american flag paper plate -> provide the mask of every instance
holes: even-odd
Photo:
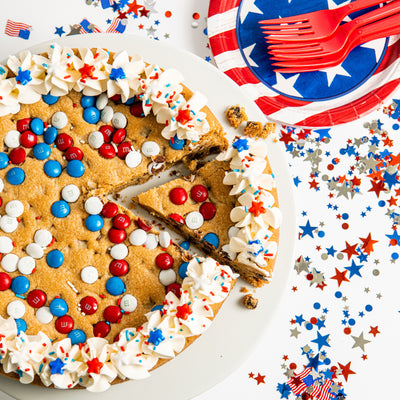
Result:
[[[332,126],[354,120],[379,107],[382,103],[400,85],[400,36],[395,36],[366,43],[354,49],[339,66],[319,71],[294,74],[274,73],[267,51],[267,45],[259,24],[261,20],[295,15],[318,10],[337,7],[348,2],[336,2],[332,0],[210,0],[208,23],[208,35],[211,49],[216,63],[220,69],[242,87],[251,98],[269,118],[283,124],[313,127]]]

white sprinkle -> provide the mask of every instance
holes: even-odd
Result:
[[[169,269],[165,270],[161,270],[159,274],[159,282],[165,286],[167,286],[175,282],[176,282],[176,274],[174,270],[172,269]]]
[[[34,242],[40,246],[44,248],[48,246],[52,241],[52,235],[48,230],[44,229],[39,229],[41,230],[36,231],[34,237]]]
[[[107,123],[108,123],[112,120],[114,113],[113,108],[110,106],[105,106],[103,110],[101,112],[101,118],[102,122]]]
[[[94,197],[89,197],[85,202],[85,206],[84,204],[85,209],[88,214],[93,215],[100,214],[103,208],[103,204],[101,200],[97,197],[93,196]]]
[[[132,151],[130,151],[126,156],[125,161],[126,165],[130,168],[134,168],[141,164],[142,158],[142,156],[140,152],[135,150]]]
[[[112,122],[113,126],[117,129],[121,129],[126,127],[127,123],[127,119],[124,114],[123,114],[119,112],[115,112],[112,118]]]
[[[11,217],[7,215],[4,215],[0,220],[0,227],[3,231],[7,233],[11,233],[15,231],[17,229],[18,225],[18,221],[15,217]]]
[[[16,130],[12,130],[8,132],[4,138],[4,142],[7,147],[12,148],[16,148],[20,146],[20,137],[21,135],[19,131]]]
[[[159,146],[156,142],[152,141],[147,141],[143,143],[141,150],[143,154],[147,157],[158,155],[160,151],[160,147]]]
[[[53,317],[53,316],[50,311],[50,308],[45,306],[43,306],[37,310],[35,315],[39,322],[40,322],[43,324],[48,324],[52,321]]]
[[[36,263],[33,257],[29,256],[25,256],[25,257],[20,258],[18,262],[17,267],[19,271],[20,272],[25,275],[29,275],[33,272],[36,267]]]
[[[12,240],[8,237],[4,236],[0,236],[0,253],[6,254],[11,252],[13,249],[13,245]]]
[[[121,243],[113,246],[112,247],[110,251],[110,253],[111,257],[115,259],[120,260],[124,259],[128,254],[129,253],[128,248],[125,244]]]
[[[161,246],[161,247],[166,248],[170,245],[171,241],[171,239],[170,235],[167,231],[163,231],[159,233],[159,242]]]
[[[7,314],[15,319],[18,319],[24,316],[26,310],[23,302],[19,300],[14,300],[7,305]]]
[[[43,249],[39,244],[33,243],[31,243],[27,245],[26,249],[26,253],[30,256],[36,259],[39,259],[43,257],[44,251],[43,253]]]
[[[19,258],[16,254],[9,253],[2,257],[1,261],[1,265],[3,269],[7,272],[15,272],[17,269],[17,265]]]
[[[73,184],[69,184],[62,189],[61,195],[64,200],[70,203],[77,201],[80,195],[80,190],[77,186]]]
[[[203,224],[204,223],[204,219],[201,213],[197,212],[198,211],[193,211],[188,214],[185,219],[185,222],[189,229],[196,229],[200,228]]]
[[[140,229],[135,229],[137,230],[132,231],[129,237],[129,240],[132,245],[139,246],[145,244],[147,238],[147,234],[144,230]]]
[[[53,126],[57,129],[62,129],[66,126],[68,122],[68,118],[66,114],[64,112],[60,111],[59,111],[55,113],[54,113],[51,120],[52,126]]]
[[[103,134],[99,131],[94,131],[90,133],[88,137],[88,142],[91,147],[95,149],[97,149],[101,147],[104,143],[104,139]]]
[[[154,234],[151,233],[147,235],[147,238],[145,243],[145,247],[150,250],[155,249],[158,245],[158,237]]]
[[[76,294],[79,294],[78,290],[76,288],[73,284],[72,282],[68,281],[67,282],[67,283]]]
[[[5,210],[8,216],[17,218],[18,217],[22,215],[24,210],[24,207],[22,202],[18,200],[12,200],[6,204]]]
[[[137,300],[133,295],[127,294],[122,297],[120,305],[121,309],[127,312],[134,312],[137,307]]]
[[[98,271],[95,267],[91,266],[90,266],[83,268],[81,272],[81,278],[83,282],[90,284],[92,284],[96,282],[98,278]]]

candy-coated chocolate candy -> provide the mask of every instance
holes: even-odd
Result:
[[[68,338],[71,340],[71,344],[74,345],[82,344],[86,342],[86,335],[83,331],[78,329],[74,329],[68,334]]]
[[[26,309],[24,304],[22,301],[18,300],[14,300],[7,305],[7,314],[15,319],[21,318],[25,313]]]
[[[25,118],[17,121],[17,130],[22,133],[28,130],[30,126],[31,120],[30,118]]]
[[[65,133],[60,133],[62,134],[58,134],[55,140],[55,144],[56,144],[58,150],[62,151],[66,151],[67,149],[73,145],[73,140],[71,136]]]
[[[122,297],[120,305],[121,309],[126,312],[134,312],[137,307],[137,300],[133,295],[127,294]]]
[[[88,107],[84,109],[83,113],[83,117],[86,122],[91,124],[95,124],[99,121],[100,117],[100,112],[97,108],[93,107]]]
[[[148,232],[152,229],[152,225],[143,220],[144,219],[138,218],[137,221],[138,226],[145,231]]]
[[[34,272],[34,271],[36,267],[36,263],[33,257],[29,256],[24,256],[26,257],[21,257],[18,262],[17,267],[20,273],[25,275],[29,275]]]
[[[39,118],[33,118],[30,123],[30,129],[34,134],[38,135],[42,135],[44,131],[44,122]]]
[[[92,284],[96,282],[98,278],[98,271],[95,267],[91,266],[87,266],[81,270],[81,275],[80,273],[81,278],[84,283]]]
[[[105,123],[110,123],[113,117],[114,113],[114,111],[112,107],[107,105],[101,112],[101,121]]]
[[[147,239],[147,234],[145,230],[141,229],[134,229],[136,230],[132,231],[129,237],[129,240],[132,245],[136,246],[140,246],[144,245]]]
[[[104,224],[104,222],[103,218],[99,215],[90,215],[85,221],[85,225],[88,230],[94,232],[99,231],[103,228]]]
[[[97,149],[101,147],[104,143],[105,141],[103,135],[100,131],[94,131],[90,133],[88,137],[88,142],[91,147],[95,149]]]
[[[217,249],[219,246],[219,240],[218,236],[214,233],[210,232],[211,233],[207,233],[203,238],[202,241],[210,244]]]
[[[123,114],[120,112],[115,112],[112,118],[112,123],[114,127],[118,130],[119,129],[124,129],[127,125],[127,119],[124,114]]]
[[[128,254],[128,249],[126,245],[122,243],[118,244],[116,244],[111,248],[110,253],[111,257],[118,260],[124,259]]]
[[[80,190],[77,186],[73,184],[69,184],[62,189],[61,193],[62,199],[69,203],[74,202],[79,198],[80,194]]]
[[[126,165],[130,168],[135,168],[140,165],[140,164],[142,160],[142,156],[140,152],[134,150],[129,152],[126,154],[125,161]]]
[[[34,289],[36,290],[33,290],[28,294],[27,299],[29,305],[34,308],[39,308],[43,306],[46,302],[47,298],[46,293],[39,289]]]
[[[52,125],[57,129],[62,129],[66,126],[68,122],[68,118],[66,114],[64,112],[60,111],[54,113],[51,120]]]
[[[21,134],[20,141],[21,145],[26,148],[30,148],[34,147],[37,143],[37,136],[31,132],[30,131],[26,131]]]
[[[5,207],[6,214],[11,217],[15,217],[15,218],[19,217],[23,214],[24,210],[24,207],[22,202],[18,200],[12,200],[7,203]]]
[[[103,110],[108,103],[108,97],[106,93],[103,93],[99,95],[96,100],[96,108],[99,110]]]
[[[70,213],[70,207],[66,201],[62,200],[54,202],[51,206],[51,213],[57,218],[62,218],[67,217]]]
[[[171,255],[167,253],[161,253],[157,255],[155,260],[157,267],[158,267],[163,270],[170,269],[173,265],[174,260],[173,259]]]
[[[24,276],[17,276],[12,280],[11,285],[11,290],[16,294],[23,294],[28,291],[30,286],[30,282],[29,279]]]
[[[57,137],[57,129],[54,127],[48,127],[44,133],[44,139],[45,143],[50,145],[50,144],[54,143]]]
[[[128,228],[131,222],[130,218],[127,215],[120,213],[113,217],[113,218],[112,222],[114,227],[118,229],[124,229]]]
[[[14,167],[7,171],[6,178],[9,183],[13,185],[18,185],[25,181],[25,171],[18,167]]]
[[[33,148],[33,154],[36,159],[40,160],[44,160],[49,157],[51,153],[51,149],[49,145],[45,143],[37,143]]]
[[[129,266],[127,262],[124,260],[114,260],[112,261],[111,262],[109,268],[111,274],[115,276],[123,276],[127,274],[129,270]]]
[[[199,202],[204,202],[208,197],[208,189],[203,185],[195,185],[191,190],[191,197],[194,201]]]
[[[63,334],[67,334],[71,332],[73,330],[74,326],[74,322],[72,318],[72,317],[65,315],[56,320],[55,325],[57,331]]]
[[[13,243],[11,239],[11,238],[4,236],[0,236],[0,253],[5,254],[10,253],[13,249]]]
[[[8,233],[14,232],[18,227],[18,221],[15,217],[11,217],[7,215],[4,215],[0,220],[0,229],[5,232]]]
[[[43,247],[39,245],[36,243],[31,243],[27,245],[25,250],[27,254],[35,259],[39,259],[43,257],[44,254]]]
[[[116,152],[114,148],[111,144],[107,143],[102,144],[98,150],[99,150],[99,154],[103,157],[107,159],[111,159],[115,157],[116,156]]]
[[[19,258],[16,254],[10,253],[9,254],[3,255],[3,257],[1,259],[1,266],[5,272],[15,272],[17,269],[17,264],[19,260]]]
[[[126,239],[127,235],[126,231],[121,229],[111,228],[108,232],[108,237],[111,242],[116,244],[121,243]]]
[[[9,164],[9,158],[7,154],[3,152],[0,152],[0,169],[2,169],[6,168]]]
[[[175,205],[180,205],[184,204],[187,200],[188,196],[186,191],[184,188],[180,187],[175,187],[177,188],[173,188],[169,193],[169,197],[172,203],[177,204]]]
[[[174,213],[173,213],[169,215],[169,219],[170,218],[177,222],[184,225],[185,221],[181,215]]]
[[[49,160],[45,162],[44,167],[44,172],[45,172],[47,176],[54,178],[59,176],[61,174],[62,170],[61,164],[58,161],[54,160]]]
[[[125,160],[128,153],[132,152],[132,147],[130,142],[124,142],[120,144],[119,144],[117,148],[117,154],[119,158]],[[136,167],[138,165],[137,163]],[[141,161],[141,156],[140,159]],[[130,167],[129,164],[128,166]]]
[[[141,148],[142,153],[147,157],[150,157],[158,155],[160,152],[160,148],[158,144],[156,142],[152,141],[148,141],[144,142]]]
[[[34,242],[40,246],[44,248],[48,246],[52,241],[52,235],[48,230],[44,229],[39,229],[41,230],[36,231],[34,235]]]
[[[86,212],[91,215],[100,214],[103,208],[103,204],[99,197],[95,197],[97,196],[93,196],[88,198],[85,202],[84,207]]]
[[[102,215],[107,218],[111,218],[115,216],[118,212],[118,205],[112,202],[109,202],[105,204],[104,205],[101,212]]]
[[[118,277],[114,276],[114,277],[109,278],[106,283],[106,289],[108,293],[114,296],[116,296],[120,295],[125,292],[125,285],[123,281]]]
[[[26,323],[23,319],[19,318],[18,317],[15,321],[17,328],[17,332],[18,336],[21,332],[25,332],[27,328],[27,324]]]
[[[134,96],[130,98],[123,104],[127,105],[131,105],[135,102],[136,98],[136,96]]]
[[[147,236],[145,244],[144,244],[147,249],[151,250],[155,249],[158,245],[158,236],[154,235],[156,234],[149,233]]]
[[[103,313],[104,318],[107,322],[112,323],[116,323],[120,321],[122,317],[122,313],[120,308],[119,306],[111,305],[106,307]]]
[[[25,161],[26,155],[26,151],[21,147],[16,147],[18,148],[14,148],[9,154],[9,158],[11,162],[12,163],[17,165],[21,164]]]
[[[187,274],[188,262],[183,262],[179,267],[178,272],[179,276],[183,279],[186,278]]]
[[[103,136],[104,142],[109,143],[111,142],[112,136],[114,132],[114,128],[110,125],[104,125],[99,128],[99,132],[101,132]]]
[[[10,130],[5,136],[4,138],[4,142],[6,146],[12,149],[20,146],[20,141],[21,133],[17,130]]]
[[[143,106],[141,101],[137,101],[132,104],[130,108],[130,113],[134,116],[138,118],[143,118],[144,116]]]
[[[75,160],[82,160],[83,156],[83,153],[81,149],[77,147],[72,146],[67,149],[65,153],[65,156],[68,161]]]
[[[117,129],[112,136],[112,142],[116,144],[120,144],[121,143],[125,140],[126,136],[126,130],[122,128],[121,129]]]
[[[87,315],[91,315],[95,313],[97,311],[98,307],[98,303],[96,299],[94,297],[90,296],[85,296],[87,297],[82,298],[79,304],[80,304],[80,308],[81,312]]]
[[[213,203],[207,202],[202,204],[201,205],[199,210],[205,220],[210,220],[215,216],[216,212],[216,207]]]
[[[68,162],[66,170],[67,170],[68,175],[69,175],[72,177],[78,178],[82,176],[83,175],[85,171],[85,167],[83,163],[81,161],[77,160],[73,160]]]
[[[181,285],[177,283],[172,283],[166,287],[166,293],[173,292],[179,299],[181,295],[180,291],[181,287]]]
[[[169,143],[170,147],[176,150],[182,150],[186,143],[186,140],[184,139],[179,139],[176,134],[173,138],[169,139]]]
[[[68,311],[68,305],[64,299],[60,298],[56,298],[51,301],[49,306],[50,310],[50,311],[54,316],[59,317],[64,316]]]
[[[12,280],[10,276],[6,273],[4,272],[0,272],[0,291],[4,291],[10,288]]]
[[[64,257],[62,252],[60,250],[56,249],[54,249],[49,252],[46,257],[46,261],[50,268],[58,268],[62,265],[64,261]]]
[[[99,337],[103,338],[107,336],[110,331],[111,328],[110,327],[105,321],[100,321],[96,323],[93,328],[93,333],[95,337]]]
[[[43,324],[48,324],[52,321],[53,317],[53,315],[50,311],[50,308],[45,306],[43,306],[36,311],[35,315],[39,322],[40,322]]]
[[[175,282],[176,282],[176,274],[174,270],[172,269],[168,269],[166,270],[161,270],[159,274],[159,280],[162,285],[167,286]]]
[[[159,245],[160,243],[161,247],[166,248],[171,244],[171,239],[170,234],[166,231],[161,231],[159,234]]]
[[[179,245],[180,245],[180,247],[186,250],[189,250],[190,246],[190,242],[186,241],[182,241]]]
[[[203,225],[204,221],[203,215],[196,211],[195,211],[188,213],[185,219],[185,222],[188,228],[195,230],[200,228]]]
[[[54,96],[49,93],[50,94],[42,95],[42,99],[46,104],[51,105],[55,104],[58,100],[59,98],[58,96]]]
[[[81,104],[82,108],[85,108],[94,106],[96,102],[96,97],[94,96],[82,96],[81,100]]]

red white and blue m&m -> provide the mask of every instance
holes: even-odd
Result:
[[[34,235],[34,242],[40,246],[44,248],[48,246],[52,241],[52,235],[48,230],[44,229],[39,229],[41,230],[37,230]]]
[[[77,186],[73,184],[69,184],[63,188],[61,192],[61,196],[66,202],[71,203],[77,201],[80,195],[80,190]]]
[[[193,229],[193,230],[198,229],[203,225],[204,221],[203,215],[196,211],[195,211],[188,213],[185,219],[185,222],[188,228]]]
[[[15,218],[19,217],[23,214],[24,208],[23,204],[21,201],[17,200],[12,200],[7,203],[5,209],[6,213],[11,217],[15,217]]]
[[[116,244],[124,242],[125,238],[126,240],[127,235],[126,231],[122,229],[111,228],[108,232],[108,237],[111,242]]]
[[[204,202],[208,197],[208,189],[203,185],[195,185],[191,190],[191,197],[194,201],[199,202]]]
[[[58,161],[54,160],[49,160],[45,162],[44,167],[44,171],[48,177],[55,178],[61,175],[62,169],[61,165]]]
[[[67,217],[70,213],[70,207],[66,201],[62,200],[54,202],[51,206],[51,213],[57,218],[63,218]]]
[[[88,198],[85,202],[84,207],[86,212],[91,215],[99,214],[101,213],[103,209],[103,205],[102,201],[97,197],[93,196]]]
[[[30,123],[30,129],[34,134],[38,135],[42,135],[44,131],[44,122],[39,118],[33,118]]]
[[[36,243],[31,243],[27,245],[25,250],[27,254],[35,259],[39,259],[43,257],[44,253],[43,247]]]
[[[13,250],[14,247],[11,238],[10,238],[6,236],[0,236],[0,253],[4,254],[2,255],[9,253]]]
[[[45,143],[50,145],[51,144],[56,140],[57,136],[57,129],[54,127],[48,127],[44,133],[44,139]]]
[[[99,131],[94,131],[90,133],[88,137],[88,142],[91,147],[95,149],[98,149],[105,143],[103,134]]]
[[[4,272],[0,272],[0,291],[4,291],[8,289],[9,289],[10,286],[12,281],[11,277],[6,273]]]
[[[82,108],[85,108],[92,107],[95,105],[96,101],[96,97],[94,96],[82,96],[81,100],[81,104]]]
[[[106,321],[110,323],[117,323],[121,320],[122,316],[122,312],[119,306],[111,305],[107,307],[106,307],[103,313],[103,316]]]
[[[26,148],[30,148],[34,147],[37,143],[37,136],[33,133],[29,131],[26,131],[21,134],[20,141],[21,145]]]
[[[88,284],[92,284],[96,282],[98,278],[98,271],[95,267],[91,266],[86,266],[88,267],[83,268],[80,275],[83,282]]]
[[[22,295],[23,294],[28,291],[30,286],[30,282],[29,279],[24,276],[17,276],[12,280],[11,285],[11,290],[16,294]]]
[[[59,98],[58,96],[54,96],[49,93],[50,94],[42,95],[42,99],[46,104],[51,105],[55,104],[58,100]]]
[[[55,142],[57,149],[61,151],[65,151],[70,147],[73,145],[73,140],[71,136],[65,133],[60,133],[62,134],[58,134],[55,140]]]
[[[59,298],[56,298],[51,301],[49,308],[50,308],[50,312],[55,316],[60,317],[65,315],[68,311],[68,306],[67,302],[63,299]]]
[[[72,146],[67,149],[65,153],[65,159],[66,157],[67,161],[76,160],[82,160],[83,156],[83,153],[81,149],[77,147]]]
[[[147,235],[146,231],[145,231],[142,229],[137,229],[133,231],[132,231],[129,237],[129,240],[132,245],[137,246],[141,246],[145,244],[146,243]]]
[[[67,170],[68,175],[69,175],[72,177],[78,178],[82,176],[83,175],[85,171],[85,167],[83,163],[79,160],[72,160],[68,162],[66,170]]]
[[[67,315],[64,315],[56,320],[55,325],[57,331],[63,334],[67,334],[73,330],[74,326],[74,323],[73,318]]]
[[[3,255],[3,256],[0,263],[2,268],[7,272],[15,272],[17,269],[17,265],[19,258],[16,254],[10,253]]]
[[[0,152],[0,169],[2,169],[6,168],[9,164],[9,158],[7,154],[3,152]]]
[[[116,296],[120,295],[125,292],[125,284],[119,277],[115,276],[110,278],[109,278],[106,283],[106,289],[108,293],[114,296]]]
[[[87,315],[91,315],[95,313],[97,311],[98,307],[98,303],[96,299],[94,297],[90,296],[85,296],[87,297],[82,298],[79,304],[80,309],[83,314]]]
[[[169,269],[165,270],[161,270],[158,277],[161,284],[167,287],[168,286],[173,283],[176,282],[176,272],[172,269]]]
[[[113,246],[110,251],[110,254],[113,259],[120,260],[125,259],[128,254],[128,249],[126,245],[122,243],[121,243]]]
[[[188,197],[187,193],[185,189],[181,187],[175,187],[177,188],[173,188],[169,193],[169,196],[170,200],[173,204],[180,205],[184,204],[187,201]]]
[[[51,120],[51,124],[57,129],[62,129],[66,126],[68,122],[68,118],[66,114],[64,112],[60,111],[54,113]]]
[[[162,248],[167,248],[171,243],[171,239],[170,234],[166,231],[161,231],[159,234],[159,243]]]
[[[52,268],[58,268],[63,264],[64,260],[64,256],[62,252],[56,249],[54,250],[52,250],[47,254],[46,259],[47,264]]]
[[[150,157],[158,155],[160,152],[160,148],[158,144],[156,142],[152,141],[148,141],[144,142],[141,148],[142,153],[147,157]]]
[[[37,143],[33,148],[33,154],[36,159],[40,160],[44,160],[49,157],[51,153],[51,149],[49,145],[45,143]]]
[[[86,122],[91,124],[95,124],[99,121],[100,117],[100,112],[97,108],[92,106],[93,107],[88,107],[84,109],[83,114],[83,118]]]
[[[69,332],[68,337],[71,341],[71,344],[74,345],[82,344],[86,342],[86,335],[83,331],[78,329],[75,329]]]
[[[26,152],[22,147],[19,147],[12,149],[10,153],[9,154],[9,159],[12,164],[18,165],[22,164],[25,160],[26,156]]]
[[[219,246],[219,239],[217,235],[215,233],[211,232],[209,233],[208,233],[203,237],[202,241],[210,244],[217,249]]]
[[[140,164],[142,160],[142,156],[140,152],[139,151],[131,150],[133,151],[129,151],[125,156],[125,161],[126,165],[130,168],[135,168],[140,165]],[[120,154],[120,146],[124,145],[124,143],[122,143],[118,148],[118,155],[121,159],[122,158]]]
[[[36,263],[34,258],[30,256],[24,256],[26,257],[21,257],[18,262],[17,267],[20,273],[25,275],[29,275],[33,273],[36,267]]]
[[[11,149],[16,148],[20,146],[20,141],[21,133],[17,130],[11,130],[5,135],[4,140],[5,145]]]
[[[127,119],[124,114],[123,114],[120,112],[115,112],[112,118],[112,123],[114,127],[118,130],[119,129],[124,129],[127,125]]]
[[[157,267],[163,270],[170,269],[173,265],[174,260],[173,259],[171,255],[167,253],[161,253],[159,254],[158,254],[155,260]]]
[[[0,229],[7,233],[11,233],[15,231],[16,230],[18,226],[18,222],[17,218],[8,216],[9,215],[4,215],[0,220]]]
[[[137,300],[134,296],[130,294],[127,294],[122,297],[120,305],[121,309],[125,312],[134,312],[137,307]]]
[[[7,305],[7,314],[15,319],[20,318],[24,315],[26,310],[25,306],[23,302],[19,300],[14,300]]]
[[[42,290],[36,289],[35,289],[28,293],[27,300],[29,305],[34,308],[39,308],[43,306],[46,302],[47,298],[46,294]]]
[[[9,183],[13,185],[19,185],[24,182],[25,178],[25,171],[18,167],[13,167],[7,171],[6,178]],[[1,161],[0,159],[0,163],[1,165]]]
[[[109,203],[104,204],[101,214],[106,218],[111,218],[118,214],[118,205],[112,202],[107,202]]]
[[[39,322],[43,324],[48,324],[52,321],[53,317],[53,315],[50,311],[50,308],[45,306],[42,306],[44,307],[40,307],[36,312],[35,315]]]
[[[129,270],[129,266],[127,262],[124,260],[113,260],[110,264],[109,269],[111,274],[115,276],[123,276],[127,274]]]
[[[96,232],[99,231],[103,228],[104,224],[104,222],[103,218],[99,215],[89,215],[89,217],[87,217],[85,221],[85,225],[88,230],[92,232]]]

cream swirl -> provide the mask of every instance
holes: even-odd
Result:
[[[8,72],[8,68],[4,65],[0,65],[0,115],[5,115],[11,113],[17,113],[20,108],[20,104],[17,98],[17,94],[14,90],[14,85],[15,81],[10,80],[12,79],[7,79]]]

